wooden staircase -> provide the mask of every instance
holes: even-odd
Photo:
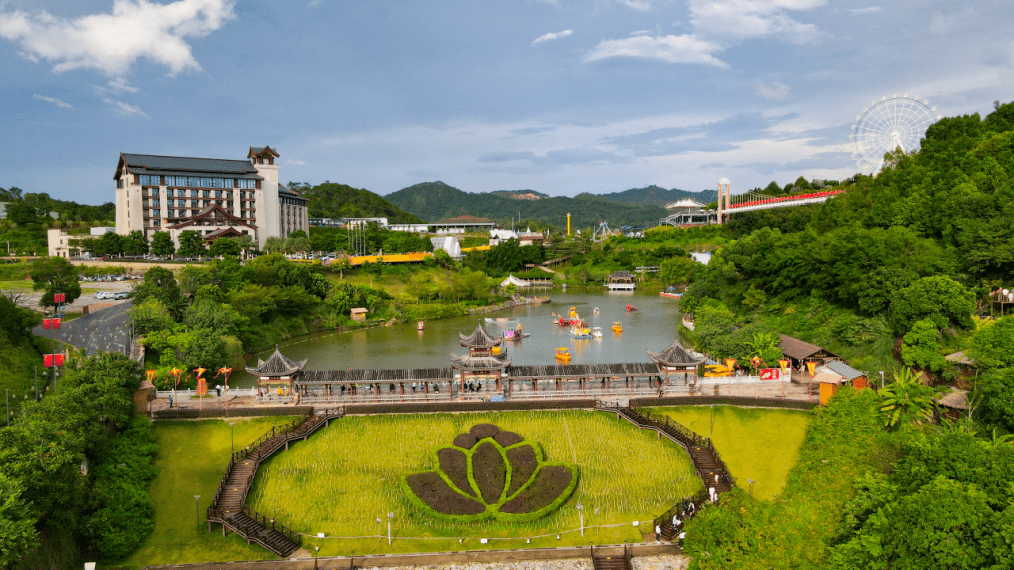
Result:
[[[291,442],[306,439],[318,429],[329,424],[330,420],[344,416],[344,409],[330,409],[321,414],[309,414],[287,425],[274,427],[250,446],[233,454],[219,488],[207,513],[209,531],[213,522],[221,524],[223,535],[229,530],[244,537],[248,543],[257,543],[279,556],[287,557],[301,546],[299,534],[270,518],[246,506],[245,501],[260,463],[282,448],[287,450]]]
[[[632,570],[631,557],[628,545],[624,545],[621,552],[618,547],[595,548],[593,545],[591,548],[591,556],[594,570]]]
[[[693,496],[679,501],[666,512],[655,519],[652,524],[660,528],[660,538],[671,542],[677,539],[682,527],[674,526],[672,517],[676,516],[684,521],[689,520],[709,499],[709,488],[714,488],[717,495],[731,490],[735,482],[709,438],[705,438],[667,417],[657,418],[628,406],[597,403],[596,409],[616,414],[641,428],[654,430],[681,446],[686,450],[692,461],[696,473],[704,485],[703,489]],[[695,508],[684,513],[684,504],[688,505],[694,503]]]

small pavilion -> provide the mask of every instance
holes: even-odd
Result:
[[[700,355],[695,355],[682,346],[677,338],[673,343],[659,353],[646,351],[649,357],[658,367],[663,374],[665,386],[669,386],[669,373],[682,374],[684,385],[690,385],[691,378],[695,387],[697,382],[697,367],[706,362],[707,358]]]
[[[257,367],[246,367],[246,371],[258,377],[258,396],[262,397],[270,394],[272,389],[277,390],[279,396],[293,394],[292,390],[293,382],[299,378],[308,360],[295,361],[283,355],[276,346],[275,351],[266,361],[259,359]]]
[[[630,271],[617,271],[609,276],[609,282],[606,286],[612,291],[632,291],[635,289],[634,276]]]
[[[468,354],[462,356],[451,354],[451,367],[461,372],[461,394],[466,393],[466,386],[468,381],[473,380],[481,382],[483,380],[489,381],[496,380],[496,394],[502,394],[502,381],[511,362],[501,352],[503,340],[491,337],[479,323],[473,333],[467,336],[459,332],[459,343],[468,350]]]

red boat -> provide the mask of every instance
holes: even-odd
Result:
[[[639,310],[637,308],[632,306],[633,305],[627,305],[626,307],[626,311],[631,312]]]

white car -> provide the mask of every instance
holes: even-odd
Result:
[[[123,299],[127,299],[129,295],[129,292],[125,291],[119,291],[114,293],[113,292],[112,298],[118,300]]]
[[[113,293],[111,292],[104,291],[100,291],[95,294],[95,298],[98,299],[112,299],[113,297]]]

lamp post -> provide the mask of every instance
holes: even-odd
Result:
[[[231,450],[234,454],[234,428],[235,422],[230,422],[229,425],[230,425],[231,433]]]
[[[884,375],[884,371],[879,371],[879,372],[881,376],[881,389],[885,388],[884,387],[885,382]]]
[[[388,543],[390,546],[391,542],[391,520],[393,516],[393,512],[388,512],[387,517],[388,515]]]
[[[710,426],[709,438],[710,440],[713,436],[714,416],[714,405],[710,405]]]
[[[579,502],[576,506],[579,513],[580,527],[580,532],[582,537],[584,537],[584,533],[583,510],[583,505]]]
[[[378,524],[378,542],[379,544],[381,540],[382,530],[382,521],[380,517],[376,517],[376,521]]]
[[[749,493],[752,498],[752,486],[754,482],[754,480],[752,479],[748,479],[749,485]]]
[[[199,505],[199,503],[200,495],[194,495],[195,501],[195,511],[197,523],[197,528],[200,529]]]

